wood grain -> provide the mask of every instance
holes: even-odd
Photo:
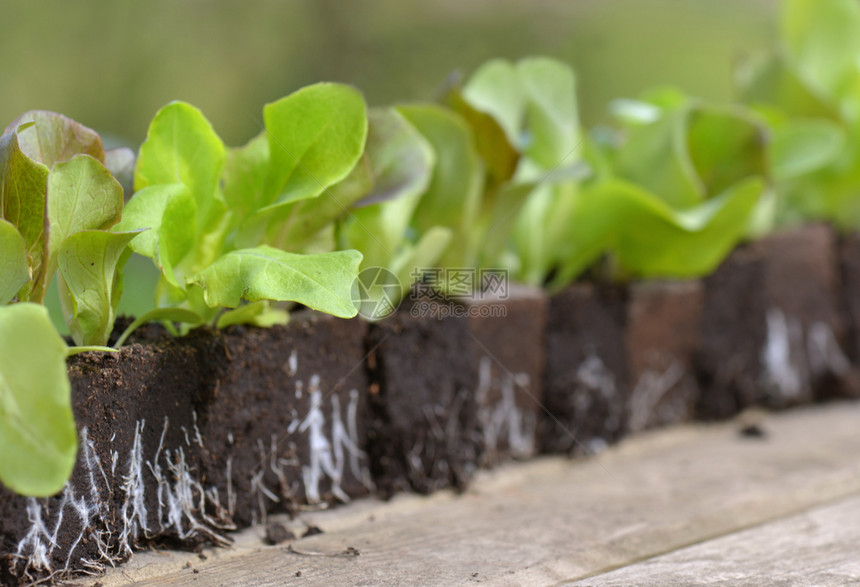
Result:
[[[680,550],[589,579],[566,584],[579,587],[619,587],[633,585],[644,587],[667,587],[693,585],[753,587],[764,585],[783,585],[797,587],[860,584],[860,559],[857,555],[860,538],[860,497],[852,497],[831,505],[816,508],[806,512]]]
[[[206,550],[207,561],[187,553],[142,553],[126,566],[96,580],[106,587],[138,581],[148,585],[451,585],[480,583],[494,585],[543,585],[570,582],[608,572],[769,522],[860,493],[860,403],[840,403],[768,416],[762,424],[767,434],[764,439],[741,438],[736,424],[686,426],[642,435],[591,459],[576,461],[550,458],[510,465],[481,475],[463,496],[441,493],[430,497],[400,496],[387,503],[366,500],[327,512],[309,513],[289,524],[299,531],[304,522],[319,526],[325,533],[296,541],[289,546],[262,546],[262,528],[255,528],[238,535],[234,549]],[[350,547],[360,552],[359,556],[345,554]]]

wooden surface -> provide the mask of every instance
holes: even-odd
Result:
[[[739,586],[783,585],[795,587],[826,585],[857,585],[860,581],[860,497],[851,497],[833,504],[819,507],[781,520],[705,542],[589,579],[567,584],[580,587],[626,587],[632,585],[643,587],[663,587],[676,585]]]
[[[277,519],[299,532],[308,524],[319,526],[325,533],[277,546],[262,545],[262,527],[239,533],[235,548],[204,551],[205,560],[193,553],[148,552],[139,554],[128,564],[86,584],[119,585],[134,582],[150,585],[446,585],[470,584],[509,585],[744,585],[790,584],[841,585],[849,580],[860,581],[860,545],[860,404],[842,403],[768,416],[761,425],[767,433],[764,439],[741,437],[736,423],[680,427],[639,436],[594,458],[578,461],[550,458],[507,466],[481,475],[466,494],[458,496],[445,492],[430,497],[400,496],[387,503],[366,500],[327,512],[306,513],[298,520]],[[817,571],[821,581],[797,584],[798,578]]]

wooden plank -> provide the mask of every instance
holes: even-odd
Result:
[[[633,584],[643,587],[668,587],[692,585],[730,585],[735,586],[790,585],[796,587],[860,584],[860,558],[857,553],[860,542],[860,497],[852,497],[831,505],[818,508],[780,520],[680,550],[585,580],[566,585],[582,587],[626,587]]]
[[[860,403],[842,403],[768,416],[763,425],[768,435],[763,439],[741,438],[736,424],[686,426],[639,436],[592,459],[577,461],[551,458],[505,467],[482,475],[462,497],[445,492],[429,497],[401,496],[385,504],[367,500],[331,511],[304,514],[303,521],[321,527],[326,533],[295,541],[291,546],[262,546],[259,528],[240,534],[236,549],[207,550],[205,562],[190,554],[143,553],[123,568],[97,580],[105,587],[143,580],[152,585],[334,585],[471,584],[544,585],[588,577],[808,509],[813,506],[860,493]],[[350,547],[361,553],[358,557],[345,554]]]

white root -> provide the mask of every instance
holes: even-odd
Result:
[[[113,447],[116,434],[101,451],[110,457],[110,474],[104,469],[86,427],[82,428],[75,487],[69,482],[57,498],[27,500],[26,512],[29,526],[12,556],[12,573],[32,581],[70,577],[73,572],[97,574],[130,556],[133,550],[146,541],[171,536],[188,541],[204,541],[221,545],[230,543],[223,531],[235,529],[233,521],[239,500],[247,498],[237,493],[234,478],[234,455],[226,455],[226,496],[215,486],[205,486],[194,466],[187,460],[187,449],[193,445],[205,447],[195,411],[191,427],[179,426],[184,446],[167,447],[170,422],[165,416],[156,451],[148,455],[145,441],[146,421],[136,421],[131,448],[125,456]],[[293,410],[294,418],[281,436],[272,435],[266,447],[261,439],[257,443],[261,459],[251,476],[250,499],[256,500],[260,515],[264,520],[268,502],[294,500],[303,483],[307,502],[321,503],[324,482],[333,496],[344,502],[350,499],[342,487],[345,470],[369,487],[370,476],[364,452],[359,448],[358,425],[359,393],[352,389],[344,420],[338,395],[332,397],[329,411],[324,409],[319,376],[313,375],[308,386],[310,408],[303,419]],[[295,435],[305,435],[311,452],[303,467],[296,455],[295,445],[301,444]],[[279,487],[273,488],[265,483],[266,473],[273,474]],[[296,382],[296,397],[301,398],[304,391],[301,382]],[[117,510],[111,511],[115,493],[121,498]],[[290,370],[298,369],[297,359],[290,358]],[[289,443],[282,455],[279,438]],[[232,433],[228,433],[231,447],[236,445]]]
[[[529,378],[526,373],[511,374],[504,371],[499,377],[493,378],[491,357],[483,356],[479,364],[479,382],[476,392],[476,398],[479,407],[477,416],[483,439],[484,449],[491,461],[495,460],[500,447],[501,438],[505,438],[509,454],[517,459],[534,455],[537,418],[536,413],[523,411],[516,403],[515,385],[528,390]],[[497,389],[501,397],[495,401],[490,401],[491,393]]]

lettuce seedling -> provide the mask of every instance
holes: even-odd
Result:
[[[369,133],[363,162],[350,185],[362,197],[349,199],[355,201],[342,223],[339,233],[339,245],[343,247],[355,247],[364,253],[362,269],[377,267],[385,268],[395,276],[400,289],[396,296],[387,291],[371,290],[364,292],[365,296],[385,295],[388,302],[394,306],[420,276],[420,271],[434,266],[444,253],[451,239],[451,231],[447,228],[432,225],[420,232],[408,229],[423,195],[429,187],[437,157],[429,142],[423,137],[401,112],[393,108],[376,108],[369,112]]]
[[[140,319],[168,319],[184,322],[191,327],[218,319],[221,326],[239,321],[267,325],[285,321],[286,315],[271,308],[268,301],[291,301],[344,318],[357,314],[349,293],[362,256],[355,250],[309,254],[290,252],[303,249],[316,228],[296,226],[313,214],[313,207],[301,205],[322,196],[347,177],[361,157],[367,133],[366,108],[362,96],[352,88],[336,84],[317,84],[296,92],[263,108],[266,131],[241,148],[228,150],[200,111],[184,102],[172,102],[157,113],[140,150],[135,171],[135,193],[128,203],[118,230],[149,229],[130,245],[136,253],[152,258],[161,271],[155,310]],[[252,307],[239,307],[243,300]],[[223,308],[237,308],[223,314]]]
[[[711,106],[672,90],[655,91],[641,100],[615,102],[612,108],[621,125],[613,141],[593,150],[598,176],[584,188],[573,213],[572,237],[556,280],[561,284],[580,273],[605,251],[611,251],[617,278],[629,276],[687,278],[710,273],[737,243],[749,234],[754,224],[764,223],[769,209],[766,129],[741,108]]]
[[[42,304],[49,283],[58,270],[61,299],[65,318],[75,342],[80,345],[104,345],[111,331],[122,287],[120,270],[128,255],[125,247],[138,233],[107,231],[120,220],[123,204],[123,190],[106,165],[122,162],[127,156],[106,153],[99,136],[94,131],[58,114],[39,110],[23,114],[7,128],[0,139],[0,240],[4,245],[0,254],[0,304],[29,301]]]
[[[860,200],[857,196],[860,183],[860,72],[860,5],[854,0],[788,0],[783,5],[781,20],[781,49],[776,53],[757,56],[744,62],[736,74],[742,99],[766,120],[773,135],[772,166],[779,196],[777,223],[793,223],[811,218],[828,220],[843,228],[860,228]]]
[[[709,272],[768,210],[759,204],[765,191],[767,168],[764,128],[741,109],[723,109],[705,105],[675,92],[659,92],[638,101],[619,101],[614,105],[622,127],[611,134],[616,143],[603,145],[582,134],[578,120],[575,76],[568,66],[550,59],[536,58],[514,64],[497,59],[481,67],[450,101],[471,125],[486,173],[487,188],[481,205],[486,223],[483,235],[497,233],[506,238],[507,250],[500,258],[514,269],[513,276],[530,284],[562,288],[609,250],[614,256],[618,278],[627,275],[689,277]]]
[[[447,102],[469,129],[473,138],[464,139],[462,149],[470,155],[462,158],[460,180],[463,197],[447,188],[439,196],[423,198],[418,217],[428,213],[445,219],[459,206],[461,223],[456,228],[455,237],[457,256],[451,255],[444,261],[447,266],[512,266],[514,277],[531,284],[541,284],[560,261],[558,254],[569,237],[572,209],[577,196],[579,183],[589,172],[580,148],[582,140],[577,110],[575,77],[571,69],[563,63],[547,58],[531,58],[515,63],[499,60],[490,61],[478,69],[462,88],[455,87],[448,93]],[[438,144],[436,149],[446,149],[446,144]]]

